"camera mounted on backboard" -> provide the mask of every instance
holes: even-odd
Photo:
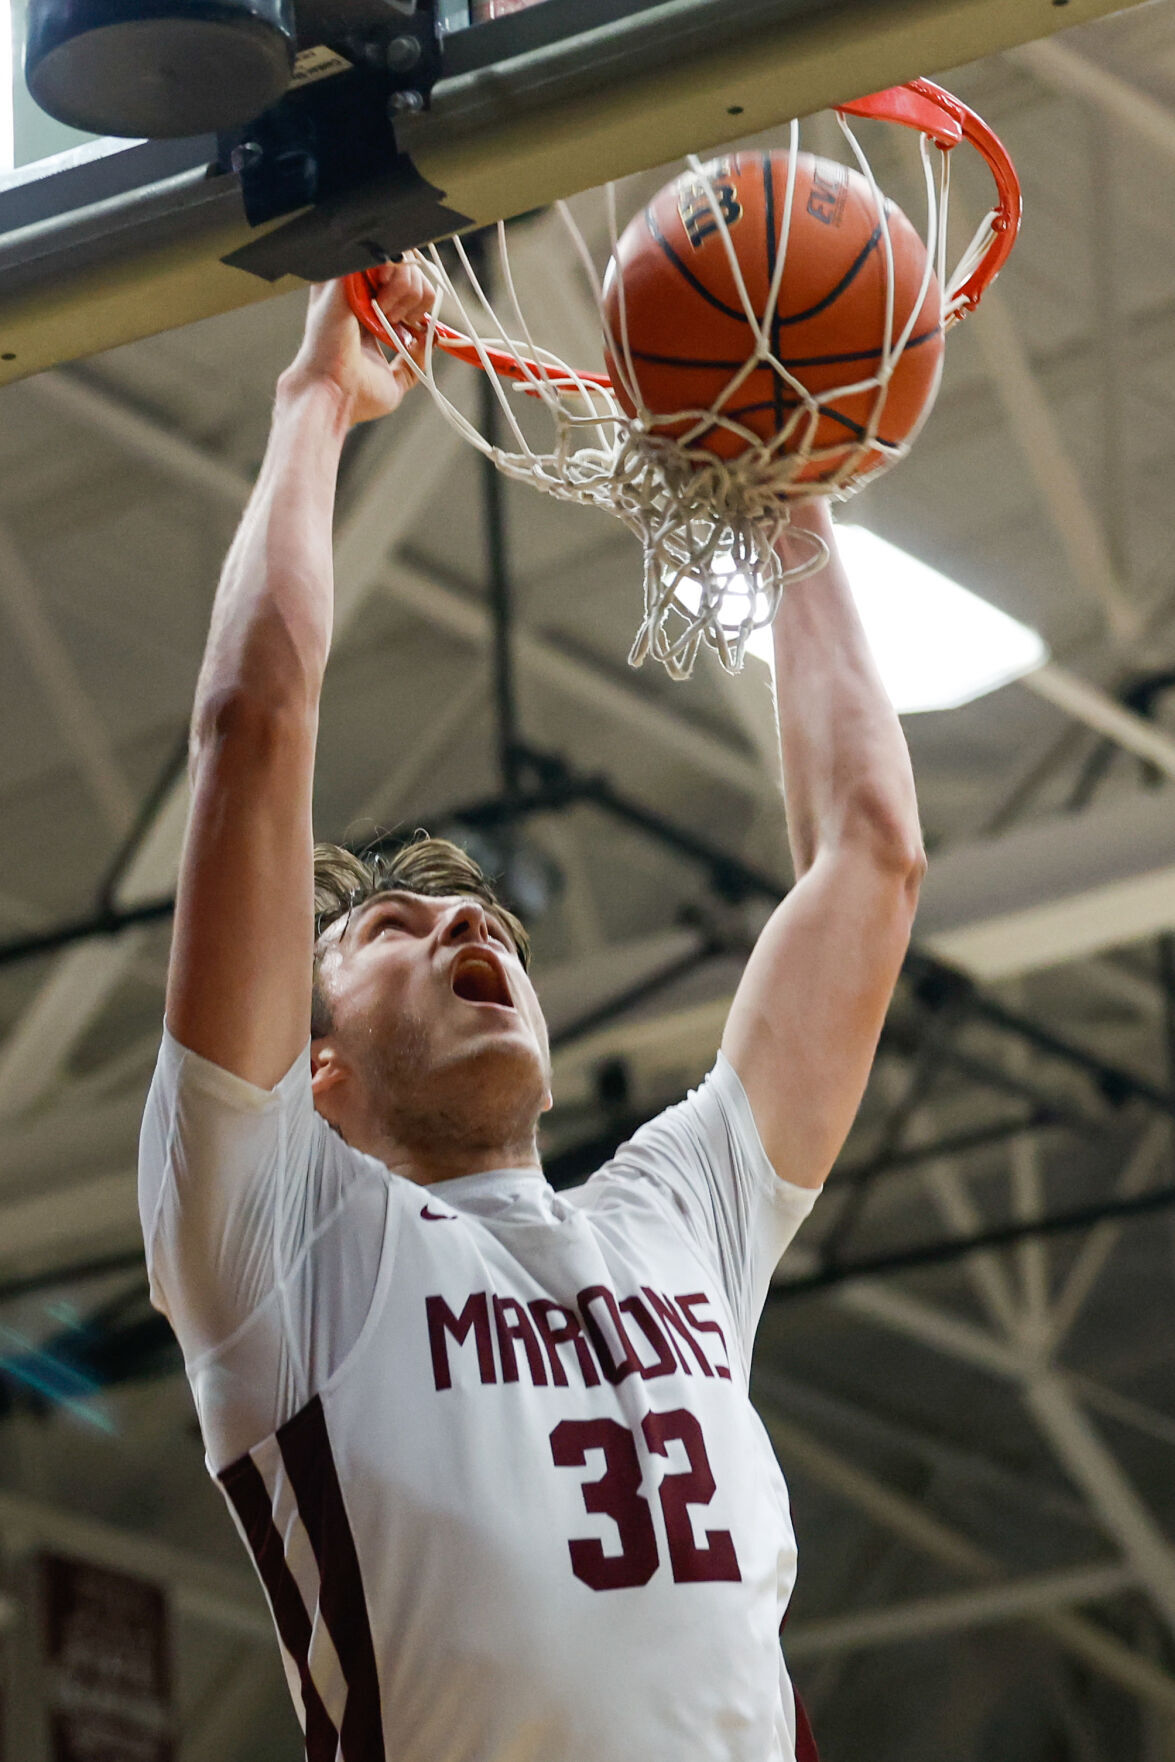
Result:
[[[378,106],[384,122],[402,111],[426,110],[441,64],[437,0],[29,0],[24,78],[38,106],[62,122],[99,135],[160,138],[238,131],[243,144],[250,124],[289,100],[308,117],[314,112],[313,91],[340,75],[355,75],[351,101]],[[299,177],[288,165],[285,174],[296,187]]]

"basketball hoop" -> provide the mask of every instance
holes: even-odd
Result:
[[[703,642],[714,649],[724,667],[737,672],[754,631],[773,621],[784,587],[822,567],[827,551],[820,537],[804,532],[807,553],[786,569],[776,549],[795,505],[822,495],[841,501],[907,454],[937,389],[937,371],[908,430],[895,439],[882,435],[881,423],[919,314],[932,305],[936,337],[973,311],[1011,252],[1020,222],[1020,188],[1013,165],[998,138],[974,112],[934,83],[921,79],[840,107],[835,113],[864,186],[885,275],[883,333],[851,384],[811,389],[775,349],[773,325],[791,241],[801,131],[792,121],[788,160],[769,170],[784,197],[771,263],[770,309],[755,309],[727,219],[731,199],[718,180],[723,162],[688,161],[694,205],[730,268],[749,335],[744,363],[705,363],[731,370],[713,396],[680,409],[649,408],[631,343],[622,274],[600,281],[586,244],[565,203],[558,208],[594,292],[614,375],[579,370],[536,343],[511,272],[504,225],[498,226],[501,318],[459,237],[450,241],[458,266],[451,272],[434,244],[421,257],[450,322],[430,320],[420,363],[385,319],[366,271],[345,278],[348,299],[364,327],[411,364],[451,426],[507,474],[558,498],[608,510],[638,536],[644,553],[644,616],[628,660],[638,667],[650,653],[676,677],[688,677]],[[895,291],[895,256],[908,251],[909,224],[880,191],[849,116],[896,122],[918,133],[926,201],[924,260],[903,321]],[[996,184],[996,201],[951,273],[946,260],[950,154],[964,139],[984,157]],[[436,376],[437,349],[479,367],[490,376],[509,439],[494,445],[447,396]],[[776,425],[769,430],[731,409],[732,390],[768,375],[777,377]],[[517,391],[542,405],[553,428],[549,444],[537,447],[527,439],[515,400]],[[613,266],[621,246],[613,184],[605,192]],[[828,416],[851,406],[855,420],[841,419],[853,439],[828,443]]]

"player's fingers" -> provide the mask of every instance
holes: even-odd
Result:
[[[419,366],[423,366],[427,355],[429,336],[427,325],[423,323],[410,328],[406,327],[400,332],[405,341],[409,358]]]
[[[395,335],[398,340],[399,347],[394,356],[387,357],[393,364],[399,366],[403,365],[411,378],[415,377],[407,366],[405,355],[419,366],[423,365],[428,346],[428,332],[426,324],[410,325],[400,323],[394,326]]]
[[[376,286],[381,286],[390,280],[395,279],[404,265],[420,265],[423,259],[418,251],[410,250],[381,260],[365,271]]]
[[[402,389],[406,390],[418,382],[418,377],[409,361],[402,357],[398,357],[392,365],[393,374]]]
[[[379,304],[391,323],[415,325],[431,315],[436,299],[435,290],[417,262],[406,261],[402,264],[391,266],[395,272],[382,285],[377,296]]]

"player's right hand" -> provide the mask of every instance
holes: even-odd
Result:
[[[393,412],[415,380],[411,367],[400,356],[386,361],[375,339],[360,326],[348,303],[341,281],[311,287],[303,342],[289,371],[294,377],[326,379],[342,394],[352,426]],[[401,262],[381,265],[371,272],[379,287],[377,302],[418,360],[423,356],[425,322],[435,308],[437,295],[415,255]]]

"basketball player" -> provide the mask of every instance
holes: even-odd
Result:
[[[363,339],[338,287],[313,290],[303,346],[279,383],[269,449],[219,588],[193,715],[191,812],[179,889],[162,1050],[143,1128],[140,1201],[154,1296],[180,1337],[213,1472],[254,1557],[271,1606],[310,1762],[787,1762],[813,1755],[780,1657],[779,1630],[795,1577],[795,1548],[785,1485],[747,1395],[751,1344],[773,1267],[810,1208],[856,1112],[904,950],[923,864],[909,760],[836,561],[788,593],[776,625],[779,715],[796,883],[748,959],[714,1069],[697,1091],[648,1125],[579,1191],[554,1193],[540,1170],[535,1125],[550,1102],[550,1057],[522,929],[453,846],[419,842],[382,872],[328,850],[313,881],[311,791],[319,695],[331,636],[331,499],[348,427],[394,410],[410,376]],[[409,262],[384,271],[381,302],[393,323],[418,328],[432,301],[419,269]],[[831,538],[826,512],[815,503],[798,520]]]

